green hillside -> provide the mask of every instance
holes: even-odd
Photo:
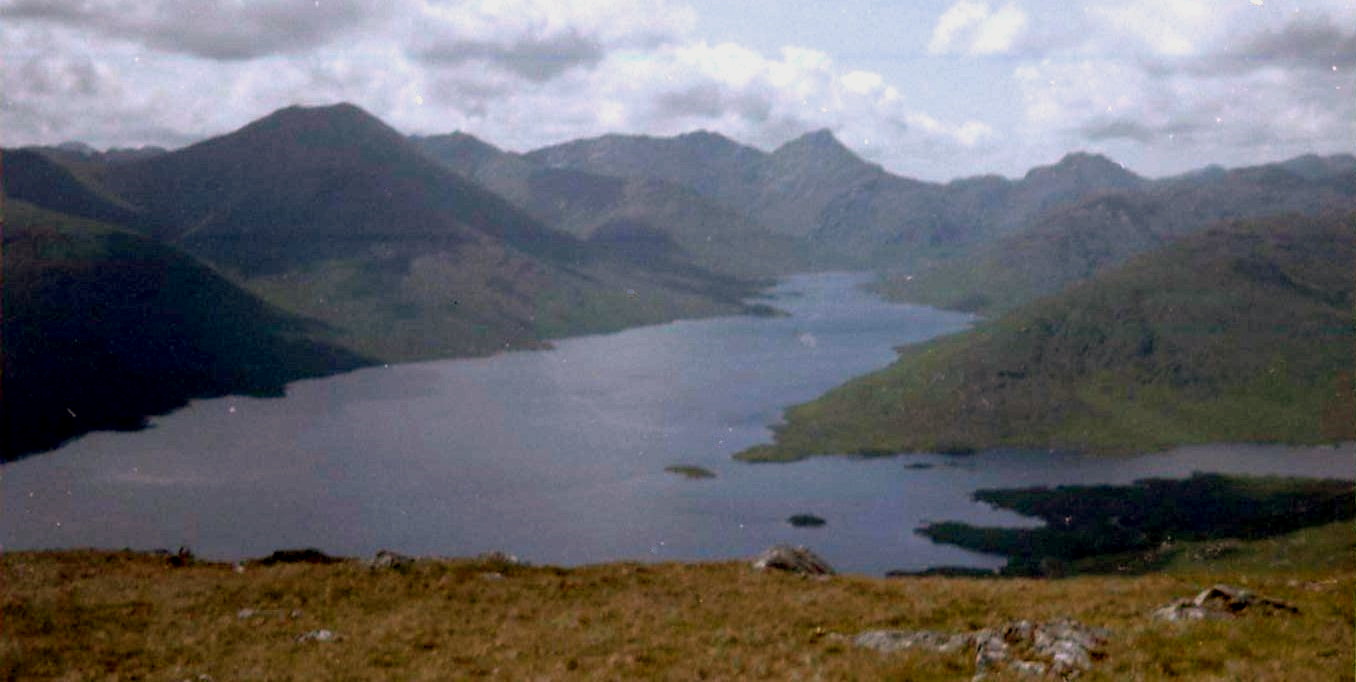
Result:
[[[186,254],[142,236],[87,220],[53,213],[13,200],[6,202],[3,247],[3,408],[0,420],[0,461],[54,447],[69,438],[97,429],[131,429],[143,426],[147,416],[169,412],[193,399],[229,394],[280,395],[286,382],[360,367],[365,358],[325,341],[330,331],[318,324],[286,314],[250,295]]]
[[[1222,224],[1138,258],[1056,295],[1024,306],[972,330],[906,349],[891,367],[849,382],[814,401],[791,408],[772,445],[755,447],[737,456],[749,460],[786,460],[816,454],[915,451],[963,451],[1001,446],[1066,448],[1108,453],[1155,449],[1183,443],[1234,441],[1317,443],[1353,439],[1353,264],[1356,260],[1356,215],[1293,217]]]

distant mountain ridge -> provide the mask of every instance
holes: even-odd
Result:
[[[999,312],[1057,291],[1096,272],[1225,219],[1254,218],[1285,214],[1309,214],[1356,209],[1356,156],[1338,155],[1324,158],[1312,156],[1279,163],[1158,180],[1125,190],[1100,192],[1040,213],[1025,226],[990,242],[974,246],[963,255],[915,272],[888,277],[882,291],[899,299],[979,312]]]
[[[816,250],[805,240],[777,233],[686,187],[666,181],[646,178],[625,178],[572,169],[545,166],[524,155],[508,153],[464,133],[411,138],[430,158],[500,194],[539,220],[592,243],[630,250],[634,258],[683,261],[732,276],[761,278],[845,265],[851,262],[831,250]]]
[[[994,176],[960,180],[942,185],[896,176],[854,154],[827,130],[816,130],[788,142],[769,154],[713,133],[699,132],[668,138],[612,135],[562,144],[530,152],[525,157],[546,166],[624,177],[657,179],[680,184],[724,204],[775,231],[806,238],[850,255],[867,265],[886,266],[926,259],[1016,228],[1029,217],[1056,204],[1099,191],[1142,186],[1146,181],[1102,156],[1072,153],[1056,164],[1032,170],[1024,179],[1013,181]]]

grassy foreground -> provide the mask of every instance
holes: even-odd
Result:
[[[205,563],[175,569],[160,555],[88,551],[11,553],[3,557],[3,626],[0,630],[0,679],[332,680],[537,679],[969,679],[974,654],[879,654],[827,635],[881,628],[969,630],[1013,620],[1067,617],[1114,630],[1107,656],[1085,679],[1352,680],[1356,574],[1356,532],[1343,522],[1240,546],[1222,557],[1186,542],[1161,573],[1136,577],[1079,577],[1066,580],[836,577],[822,581],[755,572],[744,562],[688,564],[611,564],[568,569],[465,560],[420,560],[408,568],[374,571],[361,564],[251,566],[239,574],[229,565]],[[1236,584],[1297,605],[1302,613],[1292,616],[1249,615],[1232,622],[1161,624],[1149,619],[1151,609],[1217,582]],[[297,636],[321,628],[338,633],[336,642],[299,642]]]

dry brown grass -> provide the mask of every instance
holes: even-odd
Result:
[[[820,580],[754,572],[744,563],[598,565],[568,570],[459,560],[421,560],[407,570],[371,571],[361,564],[254,566],[239,574],[223,563],[170,568],[163,556],[69,550],[57,553],[13,553],[3,558],[3,629],[0,638],[0,679],[44,679],[263,680],[621,679],[968,680],[973,671],[971,654],[880,655],[826,635],[876,628],[974,629],[1013,620],[1070,617],[1115,631],[1106,660],[1087,679],[1335,680],[1352,678],[1355,572],[1350,561],[1317,569],[1204,573],[1189,564],[1176,573],[1137,577],[1086,577],[1057,581],[936,578],[882,579],[849,576]],[[1164,627],[1147,618],[1152,608],[1217,581],[1229,581],[1299,605],[1300,616],[1253,616],[1233,622]],[[339,633],[341,641],[298,643],[298,634],[323,628]],[[248,607],[263,613],[243,620],[237,612]]]

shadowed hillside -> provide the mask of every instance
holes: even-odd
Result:
[[[93,429],[140,429],[147,416],[166,413],[194,399],[235,393],[263,396],[280,396],[286,382],[355,368],[367,363],[362,357],[325,341],[326,328],[284,313],[242,290],[184,253],[139,235],[81,219],[51,213],[14,200],[6,202],[3,250],[3,405],[0,432],[0,459],[6,460],[50,448]]]

